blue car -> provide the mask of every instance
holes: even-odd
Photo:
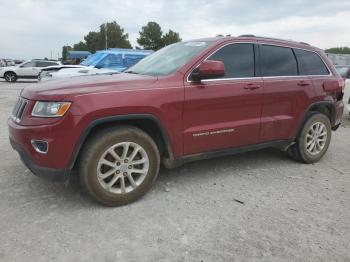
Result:
[[[48,80],[76,76],[87,75],[102,74],[120,72],[130,67],[135,64],[139,61],[153,52],[154,51],[148,50],[129,49],[115,48],[110,48],[112,49],[98,51],[94,54],[90,55],[82,62],[78,65],[68,65],[52,66],[44,68],[39,75],[39,81],[43,81]]]

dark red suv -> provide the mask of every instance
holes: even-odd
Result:
[[[58,180],[67,179],[72,170],[77,170],[83,187],[90,196],[105,205],[120,205],[130,203],[144,194],[156,179],[161,161],[165,167],[172,168],[191,161],[269,147],[276,147],[288,152],[292,158],[305,163],[317,162],[326,152],[330,143],[331,131],[339,126],[343,112],[342,101],[344,82],[321,50],[304,43],[250,36],[201,39],[177,43],[166,47],[146,58],[122,74],[89,76],[44,82],[23,90],[8,122],[11,145],[19,152],[24,163],[34,174]]]

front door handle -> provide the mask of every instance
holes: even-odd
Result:
[[[244,89],[250,90],[254,90],[257,89],[261,87],[259,84],[255,84],[251,83],[252,84],[246,84],[248,85],[244,86]]]
[[[299,81],[298,84],[300,86],[308,86],[311,84],[309,82],[303,81]]]

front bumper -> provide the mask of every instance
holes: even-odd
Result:
[[[73,166],[71,158],[75,145],[72,141],[77,141],[78,132],[74,132],[73,130],[77,130],[74,118],[68,116],[60,121],[49,125],[27,126],[20,125],[9,118],[8,122],[9,139],[12,146],[19,154],[25,165],[37,176],[49,178],[53,180],[64,180],[68,177]],[[48,145],[48,152],[44,153],[36,150],[33,146],[32,141],[37,140],[46,141]]]
[[[22,161],[27,168],[35,175],[39,177],[41,177],[54,181],[65,181],[69,178],[70,170],[64,169],[57,169],[40,166],[34,163],[33,161],[27,153],[22,149],[20,145],[15,142],[10,138],[10,142],[12,147],[18,152]]]

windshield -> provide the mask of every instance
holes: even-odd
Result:
[[[348,67],[336,67],[336,69],[338,72],[342,77],[346,77],[349,69]]]
[[[198,54],[203,50],[209,46],[213,42],[207,41],[194,41],[190,42],[182,42],[170,45],[158,51],[143,59],[135,65],[129,68],[125,73],[131,73],[149,75],[155,76],[164,75],[168,75],[174,72],[178,69],[184,65],[191,59]]]
[[[97,64],[105,54],[103,53],[97,52],[94,54],[89,56],[82,62],[79,64],[86,66],[93,66]]]

